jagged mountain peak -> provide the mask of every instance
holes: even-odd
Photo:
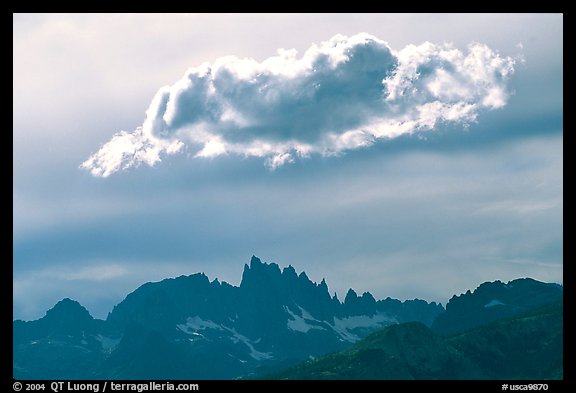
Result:
[[[357,299],[357,293],[351,288],[349,288],[345,297],[344,304],[354,301],[354,299]]]
[[[295,269],[292,265],[289,265],[282,270],[282,278],[288,282],[296,282],[298,279],[298,275]]]
[[[275,291],[284,289],[291,291],[297,286],[311,290],[318,287],[328,292],[328,287],[324,279],[320,284],[312,281],[304,271],[297,273],[294,267],[290,265],[281,269],[279,265],[275,263],[266,263],[256,256],[252,256],[249,265],[245,263],[240,286],[242,288],[258,287],[260,289],[270,288]]]
[[[280,280],[282,273],[277,263],[263,263],[260,258],[253,255],[250,261],[250,265],[246,264],[245,263],[240,286],[243,287],[263,284]]]

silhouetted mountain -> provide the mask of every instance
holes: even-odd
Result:
[[[326,282],[313,283],[304,272],[298,274],[291,265],[282,269],[275,263],[263,263],[253,256],[249,265],[245,265],[240,286],[234,286],[216,279],[211,281],[202,273],[145,284],[131,293],[111,311],[105,321],[92,318],[86,309],[73,300],[65,299],[49,310],[43,318],[32,322],[14,321],[14,377],[20,379],[35,378],[58,379],[138,379],[142,378],[167,379],[229,379],[259,375],[288,367],[306,359],[345,349],[371,333],[388,325],[416,321],[430,327],[436,317],[445,310],[441,305],[416,299],[402,302],[394,299],[377,300],[368,292],[359,296],[350,288],[343,302],[330,296]]]
[[[280,373],[269,375],[268,379],[351,379],[355,380],[376,379],[487,379],[524,380],[563,379],[563,362],[562,301],[511,318],[498,321],[449,338],[438,335],[421,323],[415,322],[392,325],[370,335],[347,350],[331,354],[316,360],[311,360]]]
[[[101,341],[102,334],[108,334],[108,329],[104,321],[93,319],[86,309],[77,302],[69,299],[64,299],[51,308],[41,320],[27,322],[16,320],[13,324],[13,330],[14,376],[23,379],[55,379],[62,378],[64,369],[67,379],[77,379],[86,377],[86,370],[91,370],[104,360],[106,353]]]
[[[505,284],[500,281],[482,283],[474,292],[468,291],[464,294],[452,297],[446,306],[446,311],[438,316],[432,325],[432,330],[438,333],[446,335],[462,332],[481,325],[500,319],[514,316],[536,307],[562,299],[563,293],[562,285],[544,283],[528,278],[524,278],[511,281]]]

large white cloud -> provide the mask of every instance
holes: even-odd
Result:
[[[350,37],[337,35],[319,45],[313,44],[299,59],[295,50],[278,49],[278,54],[261,62],[251,59],[227,56],[188,70],[182,79],[159,90],[147,111],[143,125],[132,132],[120,131],[80,166],[96,176],[106,177],[115,172],[145,163],[152,166],[161,160],[162,155],[176,154],[187,148],[196,157],[213,157],[225,154],[262,157],[270,168],[274,168],[312,154],[332,155],[370,145],[379,139],[392,138],[405,134],[433,129],[439,122],[457,122],[465,125],[476,120],[479,110],[503,107],[509,98],[505,82],[514,70],[514,59],[500,55],[485,45],[473,42],[464,52],[448,44],[432,44],[410,45],[399,51],[392,50],[386,42],[368,34],[362,33]]]

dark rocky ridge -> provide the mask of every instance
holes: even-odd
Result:
[[[438,335],[421,323],[413,322],[388,326],[358,342],[352,348],[306,362],[282,372],[264,377],[271,379],[349,379],[356,380],[375,379],[396,380],[479,379],[502,380],[542,380],[563,378],[563,301],[557,301],[510,318],[501,319],[451,337]]]
[[[18,379],[175,379],[229,379],[252,376],[288,367],[305,359],[348,348],[359,340],[373,332],[389,325],[416,321],[441,332],[447,324],[463,329],[485,323],[489,318],[467,308],[475,309],[492,295],[490,289],[507,302],[510,310],[520,311],[532,304],[562,296],[562,288],[554,284],[546,284],[531,280],[519,283],[516,295],[506,298],[500,294],[502,283],[485,283],[473,294],[452,298],[446,311],[441,305],[416,299],[404,301],[389,298],[377,301],[369,292],[359,296],[350,288],[343,302],[330,296],[326,282],[313,283],[303,271],[299,275],[291,265],[282,269],[275,263],[267,264],[252,256],[250,263],[244,267],[241,284],[237,287],[216,279],[210,282],[207,276],[201,273],[144,284],[129,295],[110,312],[106,320],[93,319],[86,309],[73,300],[64,299],[47,312],[46,316],[36,321],[14,321],[13,362],[14,377]],[[462,314],[470,320],[466,324],[452,324]],[[529,293],[532,300],[526,304],[522,292]]]

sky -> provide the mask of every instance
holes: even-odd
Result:
[[[64,296],[80,301],[94,317],[105,318],[114,305],[144,282],[200,272],[238,286],[244,266],[252,255],[304,272],[317,283],[325,278],[330,290],[343,298],[348,288],[380,298],[421,299],[446,303],[450,297],[489,281],[529,277],[548,282],[563,283],[563,15],[557,14],[13,14],[13,319],[37,319]]]

